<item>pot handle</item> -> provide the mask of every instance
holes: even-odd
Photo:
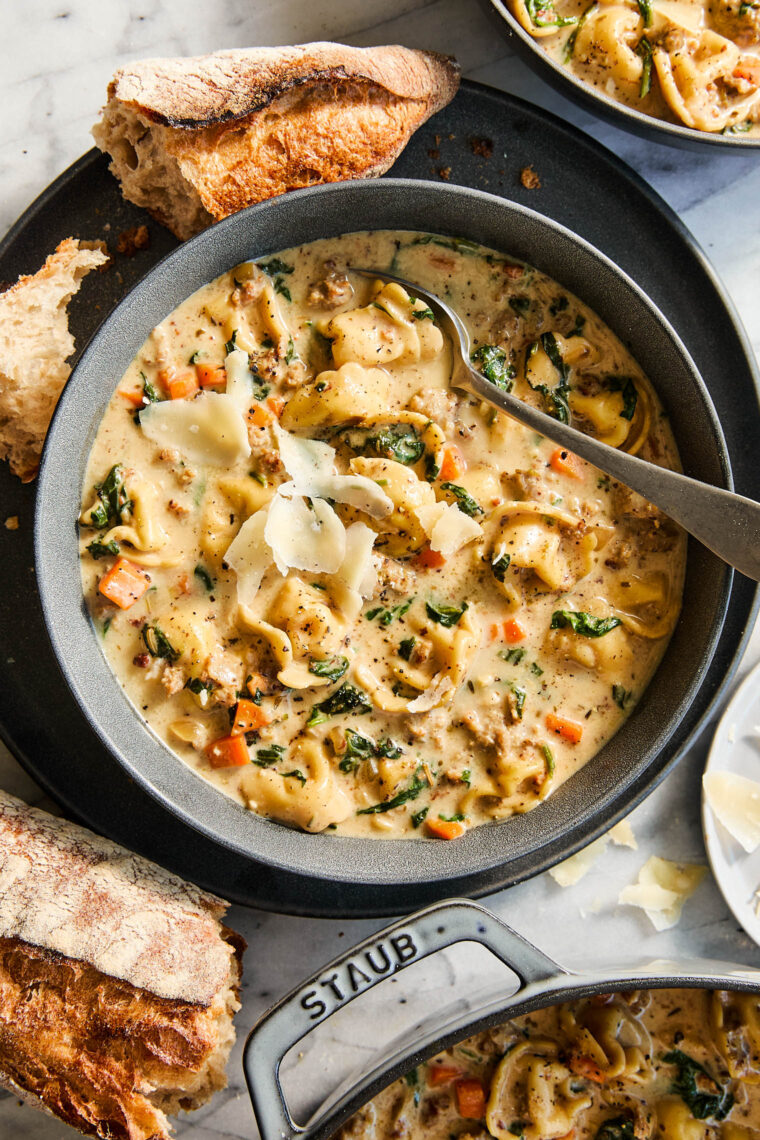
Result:
[[[242,1063],[262,1140],[292,1140],[315,1133],[323,1119],[317,1114],[306,1127],[298,1125],[290,1114],[280,1080],[280,1064],[290,1048],[324,1020],[381,981],[425,957],[463,940],[481,943],[517,975],[521,989],[530,984],[545,981],[566,971],[481,905],[461,898],[432,905],[391,925],[345,952],[280,1000],[257,1020],[247,1039]],[[361,1083],[352,1091],[352,1096],[363,1088]]]

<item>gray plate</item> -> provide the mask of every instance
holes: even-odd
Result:
[[[453,104],[414,138],[393,171],[409,175],[431,171],[426,151],[437,145],[441,155],[434,161],[450,171],[451,180],[501,191],[564,222],[602,248],[642,284],[687,341],[715,401],[728,439],[737,490],[760,496],[760,486],[746,423],[757,414],[753,364],[730,304],[699,249],[668,208],[630,170],[581,133],[517,99],[473,84],[465,84]],[[0,594],[0,659],[4,669],[0,692],[0,727],[7,742],[32,773],[74,816],[194,880],[237,901],[294,913],[333,915],[398,913],[445,893],[439,884],[354,890],[342,883],[279,872],[229,851],[187,828],[136,785],[112,759],[81,713],[63,681],[45,641],[43,620],[31,584],[30,512],[33,488],[21,486],[0,466],[0,490],[7,513],[21,514],[21,532],[0,531],[0,550],[7,587]],[[92,238],[146,220],[140,210],[122,202],[101,158],[93,152],[64,174],[30,209],[0,246],[0,277],[9,280],[36,267],[55,242],[70,233]],[[649,791],[687,746],[735,666],[754,613],[754,587],[737,576],[732,587],[727,623],[702,686],[665,751],[626,789],[628,808]],[[174,243],[165,230],[150,222],[154,248],[130,261],[117,257],[117,274],[91,275],[72,307],[72,324],[80,340],[90,334],[126,287]],[[627,808],[618,804],[598,816],[593,830],[575,829],[527,856],[447,884],[447,890],[481,894],[526,877],[566,856]],[[519,184],[519,169],[532,162],[543,178],[543,190],[530,192]],[[494,159],[474,158],[468,142],[473,136],[489,136],[494,142]],[[588,179],[595,183],[596,206],[588,211]],[[680,266],[680,285],[673,289],[672,265]]]

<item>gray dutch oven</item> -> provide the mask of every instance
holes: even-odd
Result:
[[[262,1140],[326,1140],[376,1094],[420,1063],[472,1035],[526,1013],[590,995],[644,988],[689,988],[760,992],[760,971],[711,960],[658,961],[585,973],[568,972],[479,904],[458,899],[436,904],[388,927],[343,953],[274,1005],[252,1028],[244,1050],[244,1071]],[[374,1058],[358,1075],[331,1092],[305,1125],[294,1121],[280,1079],[281,1064],[287,1053],[317,1026],[383,980],[438,951],[461,942],[481,944],[508,967],[516,979],[503,993],[474,1008],[459,999],[405,1033],[402,1045],[395,1041],[385,1055]],[[372,1047],[371,1032],[368,1028],[366,1045]]]
[[[706,147],[719,148],[722,152],[742,153],[760,149],[760,137],[701,131],[682,124],[659,119],[619,102],[599,88],[593,86],[574,74],[560,62],[552,59],[540,45],[540,41],[526,31],[510,10],[506,0],[482,0],[483,6],[492,10],[503,31],[508,31],[511,44],[526,64],[561,94],[579,104],[594,114],[651,141],[670,144],[681,149],[704,152]]]
[[[362,839],[300,832],[255,815],[215,789],[173,755],[130,705],[104,658],[83,600],[80,581],[77,526],[86,460],[104,410],[122,373],[153,327],[196,289],[246,258],[260,257],[319,238],[368,229],[422,230],[463,237],[500,249],[543,270],[590,305],[627,345],[656,386],[670,416],[687,475],[728,488],[732,480],[724,439],[709,395],[686,350],[667,320],[629,277],[593,247],[563,227],[522,206],[472,189],[413,181],[386,179],[332,185],[292,193],[234,215],[179,247],[144,278],[107,319],[86,350],[62,395],[47,439],[38,484],[35,530],[37,580],[50,638],[62,670],[80,706],[107,747],[132,776],[170,811],[223,846],[255,859],[269,876],[281,869],[303,876],[306,913],[310,879],[346,883],[348,913],[394,915],[450,895],[484,893],[533,874],[583,846],[631,808],[674,759],[667,746],[699,689],[720,634],[731,583],[731,571],[694,541],[689,544],[683,613],[656,676],[628,722],[591,762],[532,813],[472,830],[456,842]]]

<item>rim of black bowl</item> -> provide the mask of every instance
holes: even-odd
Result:
[[[760,136],[746,138],[741,135],[702,131],[680,124],[656,118],[619,102],[573,74],[542,50],[538,41],[527,32],[509,9],[504,0],[487,0],[498,17],[508,25],[508,30],[517,37],[527,51],[519,53],[549,82],[564,95],[608,118],[618,126],[629,129],[644,137],[677,146],[688,145],[689,149],[701,149],[706,146],[727,148],[734,151],[760,149]]]
[[[721,633],[733,572],[697,543],[690,543],[686,588],[705,592],[697,599],[712,614],[709,621],[681,619],[665,655],[683,674],[675,698],[668,685],[650,683],[632,716],[610,742],[582,769],[533,812],[473,829],[455,843],[370,839],[304,833],[251,813],[199,776],[161,742],[126,697],[102,653],[82,595],[76,521],[80,508],[85,464],[102,414],[124,370],[153,327],[196,289],[244,259],[263,257],[318,238],[373,229],[403,229],[467,237],[531,263],[583,298],[627,345],[636,343],[636,317],[647,321],[635,354],[663,397],[657,368],[679,394],[673,417],[703,432],[703,442],[686,461],[686,471],[731,488],[732,482],[727,448],[710,396],[678,335],[640,288],[591,244],[533,210],[477,190],[428,182],[388,178],[326,185],[299,191],[251,207],[217,224],[168,254],[120,303],[93,337],[66,386],[49,430],[38,480],[35,520],[35,556],[39,591],[50,639],[60,667],[82,711],[109,750],[139,784],[181,820],[220,844],[268,865],[311,878],[323,878],[364,887],[433,883],[475,890],[495,868],[507,882],[510,862],[531,859],[541,867],[544,849],[561,841],[566,852],[593,838],[641,797],[636,782],[662,755],[699,688]],[[686,641],[676,648],[683,624]]]

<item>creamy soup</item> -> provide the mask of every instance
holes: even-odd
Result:
[[[347,266],[383,267],[449,298],[473,337],[473,359],[489,380],[611,444],[665,466],[679,466],[671,430],[653,389],[625,348],[592,311],[537,270],[466,242],[420,234],[380,232],[319,241],[235,268],[199,290],[154,330],[117,386],[88,459],[80,524],[84,591],[107,658],[130,700],[162,741],[203,777],[253,811],[308,830],[380,837],[457,838],[469,827],[531,810],[595,755],[632,711],[661,657],[679,612],[685,557],[683,533],[640,497],[477,399],[448,388],[452,350],[425,304],[399,287],[350,275]]]
[[[599,1140],[755,1140],[760,1136],[760,1038],[757,995],[679,989],[596,996],[527,1015],[469,1039],[413,1070],[374,1099],[341,1130],[341,1140],[397,1138],[447,1140],[460,1136],[518,1140],[552,1140],[593,1137]]]
[[[510,0],[511,10],[525,30],[534,37],[553,60],[602,93],[645,114],[702,131],[745,136],[760,136],[760,3],[753,0],[605,0]]]

